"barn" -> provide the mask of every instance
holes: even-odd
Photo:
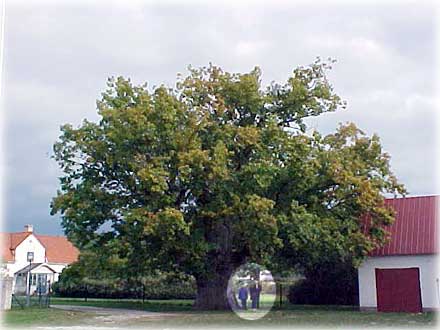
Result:
[[[437,266],[438,245],[437,247],[439,196],[422,196],[390,199],[385,202],[396,210],[395,222],[389,227],[390,241],[381,248],[372,252],[359,269],[359,304],[361,310],[376,310],[380,312],[410,312],[415,313],[425,311],[439,310],[440,300],[439,274]]]

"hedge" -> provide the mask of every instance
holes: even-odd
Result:
[[[289,288],[288,296],[287,297],[290,303],[295,304],[324,305],[358,305],[358,287],[357,270],[352,267],[340,267],[337,266],[333,269],[325,268],[297,282]]]
[[[196,289],[195,282],[191,280],[182,281],[177,283],[171,283],[165,279],[153,279],[144,281],[144,285],[137,283],[117,280],[111,281],[89,281],[89,283],[65,283],[61,281],[54,283],[52,287],[53,292],[56,296],[63,297],[79,297],[102,298],[117,298],[122,299],[126,298],[135,299],[194,299],[196,295]]]

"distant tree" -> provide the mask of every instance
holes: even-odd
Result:
[[[108,250],[103,253],[98,253],[93,251],[83,250],[80,255],[79,260],[63,270],[61,278],[65,287],[85,287],[86,285],[100,282],[113,281],[128,278],[125,274],[126,270],[126,260],[119,258],[117,254],[113,255],[110,255]]]
[[[265,89],[261,88],[261,71],[257,68],[246,74],[230,74],[212,65],[206,68],[192,69],[187,77],[180,78],[174,89],[161,86],[149,91],[146,86],[135,86],[128,80],[121,77],[109,80],[108,89],[97,104],[100,121],[96,123],[85,120],[80,127],[62,126],[62,134],[54,146],[54,156],[64,173],[60,180],[61,188],[51,205],[53,214],[60,213],[65,234],[80,247],[103,249],[110,244],[121,258],[126,258],[128,267],[134,274],[156,269],[182,272],[196,277],[197,287],[196,307],[202,309],[228,309],[226,293],[227,282],[234,269],[248,261],[280,268],[306,264],[333,256],[357,261],[385,238],[382,226],[391,223],[394,215],[384,205],[383,193],[403,193],[404,189],[390,171],[389,156],[383,152],[378,136],[368,137],[353,124],[341,125],[336,133],[325,136],[307,131],[305,119],[345,107],[345,103],[334,93],[325,75],[331,64],[318,60],[310,66],[297,68],[285,84],[272,83]],[[372,220],[369,230],[364,230],[359,217],[368,212]]]
[[[235,274],[239,277],[243,278],[248,277],[252,280],[254,280],[259,279],[260,273],[260,272],[265,269],[261,269],[261,266],[255,263],[247,263],[245,264],[235,271]]]

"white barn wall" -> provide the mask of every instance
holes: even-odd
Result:
[[[440,295],[438,283],[439,279],[439,274],[437,266],[438,256],[432,254],[428,255],[393,256],[373,257],[367,258],[360,267],[358,275],[359,281],[359,302],[361,308],[377,308],[375,268],[407,268],[418,267],[420,274],[420,283],[422,303],[422,308],[433,309],[439,309],[440,305]]]

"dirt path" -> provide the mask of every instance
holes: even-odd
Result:
[[[77,311],[82,312],[95,313],[101,315],[103,319],[123,321],[140,318],[148,318],[161,319],[179,316],[175,313],[165,313],[153,312],[137,310],[124,309],[120,308],[110,308],[87,306],[63,305],[52,305],[49,307],[70,311]]]
[[[81,329],[90,328],[95,328],[97,325],[101,327],[103,326],[107,326],[112,328],[124,325],[135,324],[144,321],[158,321],[178,317],[183,314],[171,313],[164,313],[135,310],[115,308],[110,308],[87,306],[61,305],[52,305],[49,307],[74,312],[84,312],[93,317],[86,323],[90,323],[90,327],[86,326],[82,326]],[[39,327],[40,329],[44,329],[44,327]],[[65,327],[71,329],[73,327]]]

